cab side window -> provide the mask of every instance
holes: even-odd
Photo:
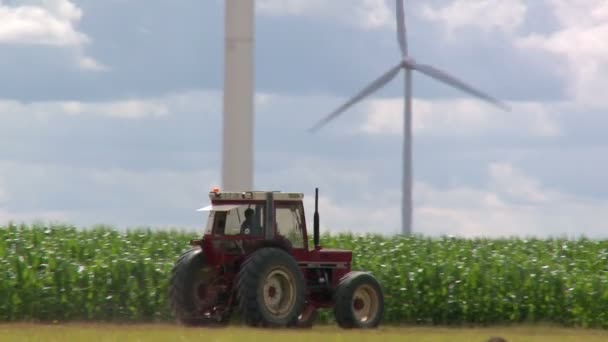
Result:
[[[291,205],[285,205],[277,206],[275,211],[277,226],[277,232],[290,241],[294,248],[304,248],[304,244],[301,217],[301,209],[295,204]]]

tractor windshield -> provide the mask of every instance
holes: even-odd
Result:
[[[241,205],[229,204],[227,205],[214,205],[204,208],[205,211],[209,211],[209,216],[207,222],[206,233],[216,235],[240,235],[238,234],[257,236],[263,236],[264,204],[245,204]]]

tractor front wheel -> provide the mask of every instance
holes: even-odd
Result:
[[[291,327],[296,325],[299,317],[304,308],[305,300],[305,281],[295,260],[291,255],[278,248],[262,248],[251,255],[242,265],[238,275],[237,288],[239,307],[244,320],[249,326],[276,327]]]
[[[384,300],[382,291],[378,281],[371,274],[363,272],[351,272],[344,276],[340,281],[335,291],[334,310],[335,317],[339,326],[346,329],[351,329],[356,328],[361,329],[376,328],[382,319],[384,308]]]

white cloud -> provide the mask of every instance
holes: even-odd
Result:
[[[256,3],[258,14],[270,16],[311,16],[328,17],[337,20],[342,23],[355,26],[364,29],[393,28],[395,19],[393,13],[387,6],[384,0],[365,0],[354,3],[352,1],[338,0],[327,1],[321,0],[258,0]]]
[[[0,44],[4,43],[24,45],[40,45],[73,49],[75,63],[78,68],[89,71],[104,71],[108,68],[93,58],[83,53],[83,47],[92,41],[87,35],[76,28],[82,18],[83,11],[69,0],[42,0],[33,2],[33,4],[21,3],[17,6],[10,6],[0,0]]]
[[[356,8],[356,16],[358,17],[361,24],[365,29],[388,28],[396,27],[394,15],[385,4],[384,0],[363,0],[361,6]]]
[[[78,60],[78,65],[81,69],[93,71],[104,71],[109,69],[107,66],[101,63],[90,57],[86,56],[80,56],[76,59]]]
[[[455,30],[465,27],[473,27],[478,28],[487,32],[500,31],[511,33],[518,29],[522,24],[526,14],[527,8],[522,0],[513,0],[509,1],[497,0],[455,0],[447,5],[437,8],[435,8],[427,4],[423,8],[422,15],[426,19],[443,23],[450,34]]]
[[[500,162],[488,165],[489,182],[485,188],[458,187],[446,190],[439,190],[425,184],[417,184],[416,190],[417,202],[416,222],[419,233],[442,234],[451,234],[467,236],[507,236],[511,235],[524,236],[529,235],[542,236],[579,235],[583,233],[588,236],[601,236],[605,231],[603,224],[608,217],[608,202],[585,199],[545,187],[538,180],[526,175],[512,164]]]
[[[604,0],[545,0],[545,3],[550,6],[558,20],[565,26],[579,26],[594,25],[608,18],[608,3]]]
[[[0,115],[7,116],[26,116],[34,118],[38,120],[45,121],[53,116],[62,115],[77,115],[100,116],[121,119],[130,119],[161,118],[169,115],[170,113],[167,103],[162,100],[152,99],[130,99],[107,102],[90,102],[68,101],[37,102],[28,104],[12,100],[0,100]]]
[[[489,183],[484,188],[476,188],[462,185],[446,189],[440,189],[421,182],[416,182],[414,189],[414,233],[431,236],[444,235],[452,235],[465,237],[544,236],[577,236],[582,234],[593,237],[605,236],[604,222],[608,219],[608,201],[589,200],[543,187],[539,181],[526,175],[512,165],[504,162],[488,164]],[[387,192],[383,191],[373,194],[374,199],[364,200],[355,196],[350,205],[336,203],[342,196],[327,191],[320,198],[321,227],[325,230],[333,232],[373,233],[392,234],[399,231],[401,198],[398,192],[392,190]],[[313,198],[308,198],[305,203],[312,218]]]
[[[178,209],[195,214],[195,210],[208,201],[208,191],[218,184],[216,171],[204,170],[196,171],[166,170],[137,171],[115,168],[102,169],[80,170],[89,181],[96,186],[107,189],[114,189],[125,188],[127,195],[137,199],[138,206],[152,206],[157,208]]]
[[[514,177],[508,181],[493,179],[487,189],[460,188],[445,190],[439,190],[427,185],[418,184],[417,188],[418,204],[415,211],[416,233],[435,235],[440,234],[450,234],[468,237],[483,236],[497,237],[502,236],[577,236],[582,234],[595,237],[606,237],[603,223],[608,217],[608,202],[587,200],[568,194],[560,193],[552,189],[537,188],[530,192],[529,184],[538,184],[538,181],[527,177],[520,179]],[[514,193],[525,200],[509,199]]]
[[[336,203],[333,198],[340,197],[336,194],[323,195],[319,194],[319,204],[320,230],[321,234],[328,232],[333,234],[343,232],[351,232],[357,234],[373,233],[374,234],[396,234],[399,230],[396,219],[400,212],[400,208],[393,205],[381,206],[368,206],[370,203],[366,201],[363,205],[356,205],[354,200],[351,206],[347,206]],[[314,221],[314,193],[308,193],[304,200],[306,215],[306,221],[308,230],[311,235]],[[384,199],[382,203],[390,204]],[[378,196],[386,196],[383,194],[378,194]]]
[[[601,0],[580,0],[574,1],[546,0],[561,25],[558,29],[548,34],[534,34],[520,37],[516,42],[519,47],[532,50],[539,49],[550,52],[562,57],[568,63],[568,68],[564,71],[570,74],[572,82],[566,85],[569,89],[575,101],[585,104],[608,107],[608,99],[603,92],[608,86],[608,40],[604,38],[608,36],[608,4]]]
[[[127,100],[123,101],[118,101],[107,103],[93,103],[71,102],[63,102],[58,104],[63,113],[73,115],[90,115],[105,116],[124,119],[138,119],[163,117],[169,115],[169,110],[166,104],[160,101],[146,100]]]
[[[513,202],[517,202],[531,204],[551,204],[563,198],[558,192],[542,188],[539,181],[528,177],[509,163],[492,163],[489,167],[489,171],[491,179],[489,186],[489,190],[500,192],[504,198],[509,199]],[[490,196],[493,198],[499,198],[496,196]],[[501,200],[497,202],[503,203]]]
[[[328,6],[326,1],[316,0],[289,0],[285,1],[275,0],[262,0],[256,2],[257,10],[263,15],[277,16],[284,15],[306,15],[322,13]]]
[[[69,0],[42,0],[42,5],[50,10],[53,13],[60,17],[69,19],[74,20],[80,20],[82,16],[82,10],[75,5]]]
[[[455,0],[439,7],[423,6],[423,18],[442,23],[450,35],[459,28],[474,27],[489,33],[498,31],[509,33],[515,47],[521,49],[521,54],[533,54],[539,51],[551,53],[561,58],[565,62],[557,64],[557,72],[569,75],[566,86],[569,90],[573,102],[583,105],[608,108],[608,99],[602,90],[608,88],[608,40],[604,38],[608,35],[608,5],[605,0],[544,0],[546,10],[552,12],[559,26],[550,33],[525,33],[517,30],[523,26],[527,10],[526,5],[522,0],[510,1],[488,0],[479,1]]]
[[[0,161],[0,183],[4,182],[9,186],[6,191],[11,197],[11,202],[0,202],[0,225],[10,221],[22,221],[31,222],[37,220],[60,221],[78,225],[111,224],[121,228],[128,226],[151,226],[174,225],[183,228],[199,229],[206,219],[195,210],[208,202],[208,190],[217,184],[216,171],[202,170],[153,170],[139,171],[108,167],[92,168],[82,168],[50,163]]]
[[[468,136],[472,134],[481,133],[487,134],[493,131],[523,131],[532,136],[549,137],[554,137],[561,134],[561,130],[557,121],[551,117],[552,112],[551,106],[538,103],[515,103],[511,112],[507,112],[497,109],[475,99],[441,100],[428,100],[412,99],[412,124],[414,134],[450,136]],[[403,131],[403,99],[391,99],[369,100],[366,112],[365,120],[360,128],[362,132],[369,134],[396,134],[401,135]]]
[[[67,46],[77,46],[88,42],[89,38],[84,34],[78,31],[75,26],[80,20],[82,16],[82,11],[68,0],[49,0],[41,2],[38,6],[30,5],[23,5],[14,7],[6,5],[4,1],[0,3],[0,42],[19,44],[37,44]]]

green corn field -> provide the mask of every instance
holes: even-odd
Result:
[[[353,269],[371,271],[381,282],[386,298],[384,324],[467,325],[526,323],[546,323],[559,325],[608,328],[608,241],[552,239],[479,239],[361,236],[347,234],[325,235],[320,239],[324,247],[352,249],[354,254]],[[188,241],[200,234],[168,231],[137,230],[122,232],[111,227],[82,228],[57,225],[0,225],[0,321],[109,321],[132,322],[174,322],[169,311],[166,294],[169,272],[175,259],[188,248]],[[332,320],[331,312],[322,312],[322,321]]]

